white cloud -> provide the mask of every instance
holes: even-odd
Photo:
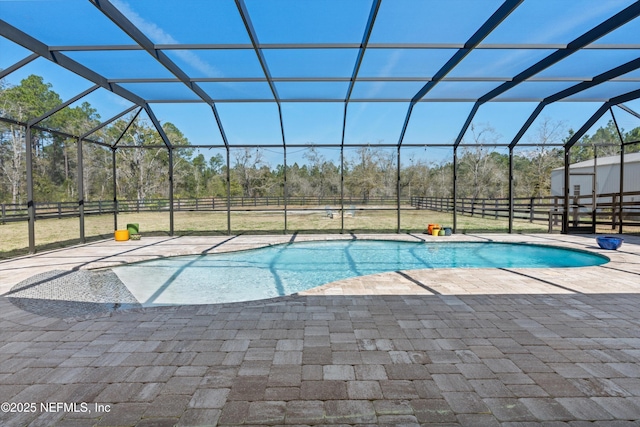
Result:
[[[179,42],[171,35],[154,23],[148,21],[134,11],[128,3],[120,0],[112,0],[113,5],[122,13],[137,27],[148,37],[157,44],[178,44]],[[204,61],[193,52],[181,50],[176,50],[175,54],[206,77],[221,77],[222,73],[215,67]]]

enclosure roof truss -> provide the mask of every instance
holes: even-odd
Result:
[[[352,103],[407,103],[406,116],[397,130],[397,146],[402,146],[414,107],[419,103],[469,103],[473,105],[451,146],[464,146],[463,139],[477,112],[487,103],[537,103],[536,107],[507,146],[513,149],[546,107],[560,102],[569,109],[574,102],[596,102],[602,104],[564,146],[571,147],[610,107],[640,98],[640,44],[624,34],[636,34],[640,18],[640,2],[624,1],[579,30],[568,28],[562,37],[547,37],[522,20],[521,34],[513,24],[530,8],[535,7],[535,0],[510,0],[482,4],[469,0],[461,2],[469,8],[476,7],[484,18],[475,20],[477,28],[465,28],[465,35],[448,30],[454,22],[436,22],[433,34],[447,34],[442,37],[427,37],[407,27],[407,34],[416,34],[414,39],[382,31],[393,19],[393,12],[408,19],[412,14],[425,13],[419,0],[402,2],[407,10],[395,11],[389,0],[360,0],[357,7],[330,0],[312,0],[308,4],[323,4],[335,14],[357,13],[361,18],[358,37],[333,37],[332,32],[341,33],[343,29],[328,26],[310,38],[292,25],[291,34],[266,24],[263,10],[255,0],[222,0],[204,11],[185,8],[182,2],[165,2],[179,18],[200,13],[210,13],[209,8],[227,5],[225,19],[236,23],[245,33],[213,41],[203,29],[195,30],[185,43],[167,36],[174,28],[163,30],[161,24],[154,24],[158,11],[145,9],[122,1],[86,0],[90,5],[88,20],[105,21],[114,41],[97,42],[89,40],[56,37],[56,25],[29,25],[26,14],[1,14],[0,37],[29,51],[0,71],[0,78],[6,78],[42,57],[88,80],[93,86],[45,115],[53,114],[99,88],[106,89],[135,105],[76,138],[84,138],[137,108],[144,109],[168,148],[173,146],[152,110],[155,104],[203,103],[209,106],[224,147],[239,146],[230,141],[217,105],[223,103],[259,104],[274,103],[277,107],[282,146],[301,146],[296,142],[287,143],[282,107],[284,103],[343,103],[342,138],[335,143],[339,146],[353,145],[345,142],[345,130],[349,123],[348,105]],[[126,52],[147,56],[158,68],[139,68],[133,77],[101,71],[110,54],[119,55]],[[213,66],[228,67],[231,60],[225,52],[243,58],[237,70],[233,67],[219,75],[207,75],[180,57],[208,58]],[[268,95],[254,96],[229,91],[218,94],[207,85],[247,86],[263,84],[268,87]],[[154,85],[177,85],[186,87],[185,95],[147,96],[144,90]],[[331,58],[343,59],[318,69],[299,67],[294,63],[316,55]],[[508,95],[515,88],[538,83],[564,85],[563,89],[541,94],[534,90]],[[491,60],[481,61],[485,54],[497,62],[518,56],[521,65],[491,69]],[[621,90],[582,96],[583,92],[605,83],[619,85]],[[55,3],[62,14],[81,0],[68,0]],[[583,67],[579,54],[604,63]],[[549,5],[559,17],[557,25],[562,26],[563,5]],[[273,4],[304,9],[299,3],[284,0]],[[393,69],[393,61],[398,58],[406,61],[406,71],[401,67]],[[39,2],[18,2],[18,8],[38,7]],[[37,125],[45,117],[31,117],[26,124]],[[465,90],[472,87],[492,84],[487,90]],[[448,85],[458,85],[464,90],[448,92]],[[628,114],[638,117],[631,107],[620,105]],[[295,87],[295,96],[280,88]],[[352,55],[348,62],[339,51]],[[552,73],[552,66],[559,66],[561,71]],[[381,87],[390,87],[389,91],[374,91]],[[487,66],[489,71],[478,70],[479,65]],[[259,72],[249,71],[251,62]],[[0,11],[9,5],[0,2]],[[344,89],[335,96],[335,87]],[[549,27],[539,24],[540,32]],[[193,140],[194,145],[207,146]],[[287,10],[295,17],[298,12]],[[126,62],[119,67],[131,67]]]

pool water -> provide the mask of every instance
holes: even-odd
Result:
[[[112,268],[142,305],[187,304],[204,304],[256,300],[292,294],[338,280],[383,272],[417,269],[450,268],[525,268],[572,267],[599,265],[608,262],[608,258],[588,252],[538,245],[483,242],[453,243],[440,243],[360,240],[289,243],[244,251],[214,254],[173,257]]]

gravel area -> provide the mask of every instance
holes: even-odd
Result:
[[[15,305],[23,310],[47,317],[66,318],[73,318],[107,314],[117,310],[137,308],[142,307],[112,270],[96,271],[79,270],[75,271],[54,270],[35,275],[15,285],[5,296]]]

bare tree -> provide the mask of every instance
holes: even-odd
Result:
[[[245,148],[240,150],[236,150],[234,154],[235,163],[233,167],[233,173],[234,179],[240,184],[244,197],[253,197],[258,195],[258,191],[261,184],[262,169],[265,165],[262,151],[258,149]]]
[[[120,144],[128,146],[117,149],[117,170],[118,194],[128,198],[136,198],[141,201],[150,197],[167,196],[168,168],[168,150],[164,147],[158,148],[156,147],[164,145],[156,130],[143,121],[138,119],[133,123]],[[123,128],[127,123],[123,121],[117,125]]]
[[[378,184],[377,179],[377,166],[375,157],[373,151],[370,147],[359,147],[354,157],[346,162],[349,172],[345,177],[347,187],[353,195],[357,195],[361,196],[363,201],[367,202],[371,196],[373,191]]]
[[[340,185],[339,168],[325,158],[315,147],[311,147],[305,152],[304,157],[309,163],[309,174],[308,179],[311,185],[313,195],[320,197],[324,197],[330,195],[338,194]]]
[[[528,159],[528,163],[521,168],[517,168],[515,174],[517,193],[531,197],[541,197],[550,193],[550,182],[551,170],[562,165],[561,154],[558,148],[553,146],[561,144],[568,133],[566,121],[554,120],[545,115],[540,121],[533,135],[529,137],[529,143],[535,144],[535,149],[524,152],[524,156]]]
[[[486,147],[495,146],[501,136],[490,126],[484,123],[480,129],[473,124],[470,126],[472,145],[463,147],[460,163],[459,178],[461,195],[475,199],[481,197],[498,197],[503,196],[504,191],[501,187],[506,178],[491,151]]]
[[[12,124],[6,124],[0,135],[0,168],[2,171],[2,176],[9,186],[11,195],[11,204],[22,203],[22,188],[25,182],[25,140],[24,127]]]

